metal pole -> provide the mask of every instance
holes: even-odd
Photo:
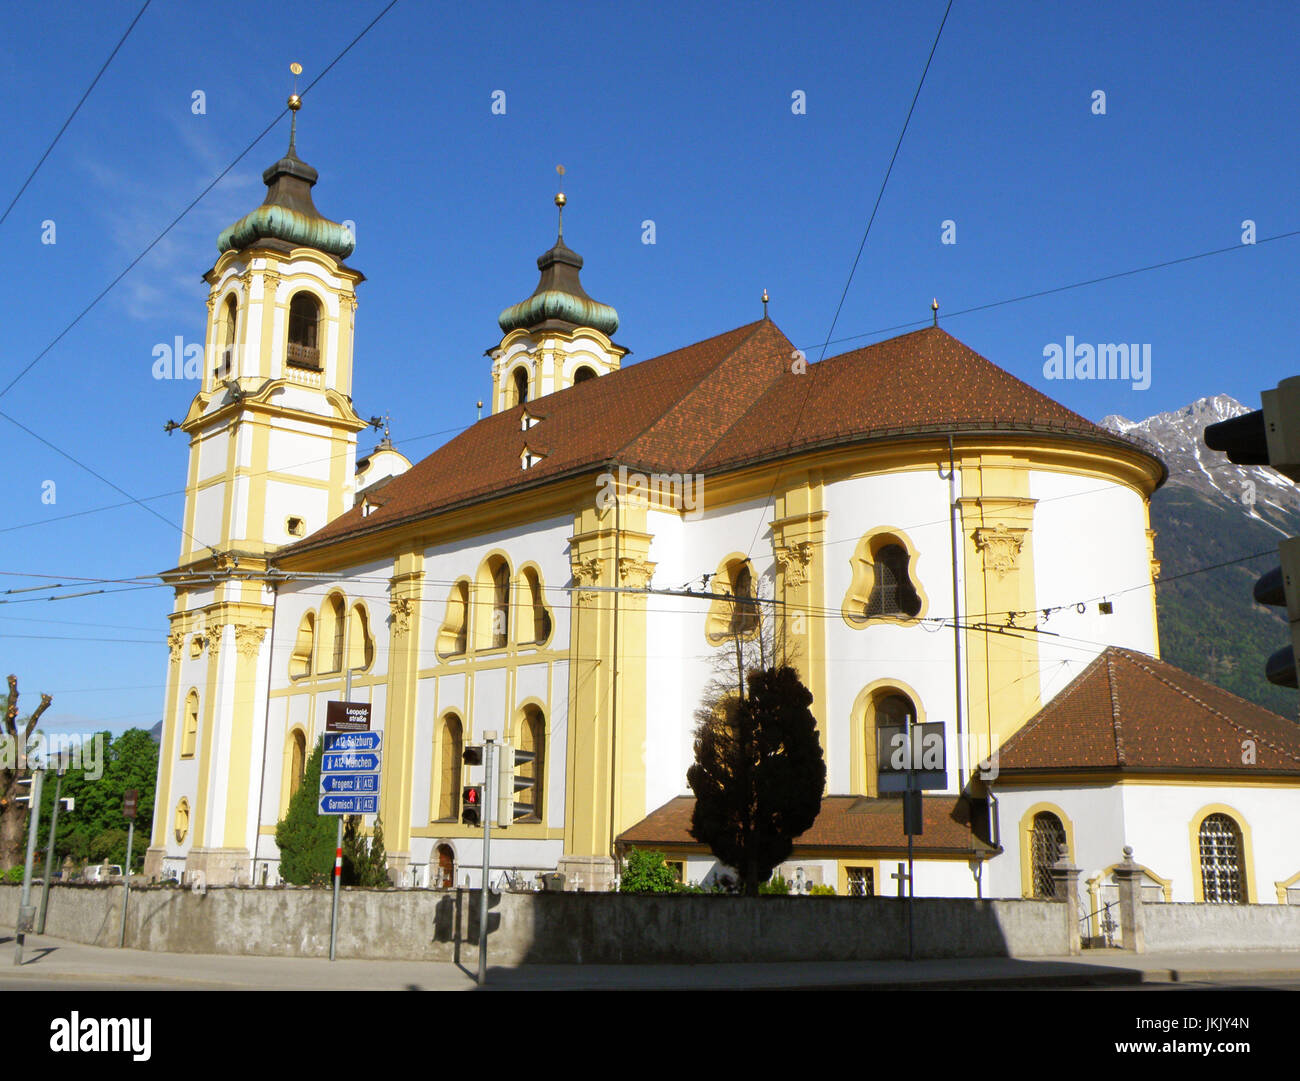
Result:
[[[130,818],[129,822],[127,851],[124,869],[123,895],[120,926],[119,949],[124,947],[129,894],[129,882],[131,871],[131,858],[133,842],[134,824],[134,818]]]
[[[336,845],[336,854],[333,877],[333,893],[330,938],[329,960],[334,962],[336,955],[337,932],[342,858],[343,826],[343,815],[338,815],[337,820]],[[346,625],[345,623],[345,640],[344,659],[345,671],[344,702],[350,702],[352,683],[352,669],[348,667],[350,660],[348,651]],[[329,742],[327,737],[325,743]]]
[[[330,939],[329,961],[335,961],[336,948],[340,881],[342,858],[343,824],[343,816],[337,815],[336,854],[333,876],[333,894]]]
[[[917,959],[917,954],[911,933],[911,900],[915,894],[913,878],[914,870],[911,861],[911,843],[913,843],[913,832],[907,829],[907,960],[913,961]],[[907,774],[907,801],[913,799],[913,782],[916,775],[913,769],[908,769]],[[909,738],[909,753],[911,748]],[[918,824],[914,821],[913,826]]]
[[[61,767],[56,773],[56,787],[50,824],[44,875],[36,934],[44,934],[45,930],[50,881],[52,872],[55,841],[55,834],[58,816],[63,769]]]
[[[14,965],[21,965],[25,933],[34,915],[34,911],[31,905],[31,885],[44,771],[34,770],[32,776],[29,805],[29,827],[24,876],[21,892],[18,922],[16,927]]]
[[[479,921],[477,982],[481,986],[486,984],[487,960],[488,907],[490,889],[490,857],[489,853],[492,798],[491,792],[494,761],[494,748],[495,732],[489,732],[485,734],[484,755],[484,793],[481,805],[483,821],[483,854]]]

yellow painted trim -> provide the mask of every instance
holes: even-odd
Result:
[[[927,617],[931,605],[919,573],[919,552],[911,538],[902,530],[893,526],[880,526],[870,530],[859,539],[850,557],[851,579],[841,604],[841,615],[845,624],[856,631],[877,625],[912,626]],[[920,602],[918,613],[912,617],[883,616],[867,617],[863,614],[876,580],[873,569],[872,548],[882,539],[902,546],[907,554],[907,574]]]
[[[1287,904],[1287,891],[1289,887],[1300,881],[1300,871],[1298,871],[1288,878],[1281,881],[1275,882],[1275,886],[1277,897],[1278,904]]]
[[[874,709],[875,701],[886,694],[896,692],[907,697],[916,709],[916,723],[924,723],[926,719],[925,704],[911,684],[891,677],[885,677],[873,681],[864,687],[855,698],[850,715],[850,791],[872,797],[878,796],[878,744]],[[866,738],[868,726],[871,732],[871,739]]]
[[[291,784],[292,750],[295,734],[301,733],[304,741],[304,767],[314,750],[314,744],[308,740],[308,733],[302,724],[294,724],[285,733],[282,754],[279,811],[277,821],[286,818],[292,794],[290,793]]]
[[[1258,895],[1255,886],[1255,874],[1250,826],[1244,815],[1235,808],[1223,803],[1212,803],[1201,808],[1189,821],[1193,891],[1193,901],[1205,902],[1199,840],[1199,831],[1206,818],[1218,812],[1232,818],[1241,833],[1244,871],[1244,904],[1256,903]]]
[[[1072,821],[1059,805],[1049,802],[1039,802],[1031,806],[1022,814],[1019,825],[1020,869],[1021,874],[1022,898],[1031,900],[1034,896],[1033,880],[1032,841],[1031,843],[1033,820],[1036,815],[1043,812],[1053,813],[1061,822],[1066,833],[1067,858],[1073,860],[1076,856],[1075,838]]]
[[[850,867],[857,868],[859,867],[872,870],[873,897],[890,896],[883,891],[881,876],[881,860],[864,860],[846,859],[840,858],[837,863],[836,895],[843,897],[850,897],[848,881],[848,871]]]

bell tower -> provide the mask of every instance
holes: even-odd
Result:
[[[565,245],[563,237],[563,212],[567,199],[562,190],[554,199],[560,216],[556,244],[536,260],[541,274],[537,287],[527,299],[504,310],[498,320],[504,335],[498,347],[489,352],[493,359],[492,409],[495,413],[618,369],[628,351],[610,340],[620,324],[616,309],[592,299],[584,290],[579,278],[584,259]],[[556,170],[563,176],[563,165]]]
[[[351,406],[355,289],[364,276],[343,262],[355,247],[351,230],[320,215],[311,199],[318,172],[296,155],[296,119],[302,100],[296,92],[287,100],[292,118],[288,152],[262,174],[267,190],[263,203],[219,234],[217,261],[204,277],[210,288],[201,383],[180,428],[190,437],[184,532],[178,566],[165,574],[176,590],[154,827],[145,874],[177,870],[211,884],[248,881],[256,839],[260,760],[268,680],[274,593],[265,575],[272,553],[320,528],[352,506],[357,434],[367,426]]]

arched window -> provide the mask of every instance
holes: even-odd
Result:
[[[497,559],[490,564],[492,587],[492,597],[490,639],[490,648],[501,648],[507,645],[509,625],[510,575],[508,564],[502,559]]]
[[[520,724],[517,747],[521,751],[534,753],[533,761],[522,764],[516,769],[516,776],[533,781],[531,790],[521,790],[521,796],[527,793],[524,802],[530,802],[534,809],[533,815],[521,821],[541,821],[543,817],[544,797],[543,787],[545,746],[545,716],[538,707],[531,705],[526,707]]]
[[[574,385],[596,378],[596,373],[594,369],[587,365],[583,365],[576,369],[573,378]]]
[[[289,364],[299,367],[319,370],[321,366],[319,343],[321,316],[321,306],[319,301],[311,292],[301,291],[294,295],[290,303],[288,326],[288,337],[286,357]]]
[[[510,405],[519,405],[528,402],[528,371],[522,366],[514,369],[511,376],[511,385],[513,392],[513,397]]]
[[[852,577],[842,605],[842,615],[851,626],[861,626],[872,621],[904,621],[920,618],[928,604],[916,574],[917,555],[912,545],[902,533],[888,526],[869,533],[860,539],[850,560]]]
[[[182,732],[181,749],[181,757],[193,757],[195,753],[199,720],[199,697],[197,691],[192,689],[186,698]]]
[[[531,621],[520,620],[520,635],[531,631],[532,637],[528,643],[541,645],[549,639],[552,627],[551,617],[545,605],[543,590],[538,573],[533,567],[526,567],[523,572],[523,579],[528,592],[528,601],[531,611]]]
[[[462,579],[453,585],[448,599],[446,617],[438,635],[437,650],[439,656],[445,657],[463,654],[467,651],[467,639],[469,604],[469,582]]]
[[[463,747],[463,731],[460,719],[455,713],[449,713],[443,719],[439,733],[439,756],[440,764],[437,815],[438,820],[456,820],[461,786],[461,770]]]
[[[455,856],[450,844],[439,844],[435,853],[435,860],[430,870],[430,888],[439,889],[449,889],[454,885],[455,863]]]
[[[318,669],[321,674],[341,672],[343,666],[346,629],[346,609],[343,597],[337,593],[328,597],[322,608],[320,623],[320,648],[322,652]]]
[[[1243,904],[1246,900],[1242,834],[1238,825],[1230,815],[1215,812],[1204,819],[1199,829],[1198,840],[1203,898],[1205,902]]]
[[[743,556],[726,560],[712,578],[710,592],[720,595],[712,601],[706,620],[706,633],[710,642],[715,645],[738,636],[744,638],[752,637],[759,630],[759,614],[755,599],[754,576],[751,564]]]
[[[868,756],[866,776],[870,784],[871,757],[874,753],[877,773],[875,779],[878,792],[899,792],[908,766],[906,751],[906,734],[910,729],[914,730],[918,720],[917,709],[911,698],[897,688],[883,688],[875,692],[872,698],[867,723],[868,730],[863,744]],[[888,783],[881,783],[885,777],[890,779]]]
[[[874,552],[874,581],[865,609],[865,615],[869,618],[884,617],[899,617],[914,618],[921,610],[921,601],[908,575],[908,553],[902,545],[888,542]]]
[[[177,843],[183,843],[188,833],[190,821],[190,808],[187,799],[183,797],[177,804],[174,819],[174,833]]]
[[[373,661],[374,653],[374,639],[370,632],[366,610],[361,604],[357,603],[352,606],[349,615],[348,640],[348,666],[352,671],[368,668]]]
[[[230,373],[234,362],[237,312],[237,301],[234,294],[229,294],[222,306],[222,315],[219,327],[219,354],[217,360],[217,376],[225,376]]]
[[[304,615],[299,627],[289,662],[289,674],[292,679],[304,678],[311,675],[315,636],[315,613],[309,612]]]
[[[1066,833],[1060,818],[1053,813],[1044,811],[1035,814],[1031,827],[1030,852],[1032,863],[1032,883],[1033,897],[1041,899],[1051,899],[1056,897],[1056,885],[1051,870],[1063,854],[1066,844]]]
[[[300,729],[294,731],[291,738],[290,757],[289,794],[291,798],[297,791],[304,777],[306,760],[306,742],[304,733]]]

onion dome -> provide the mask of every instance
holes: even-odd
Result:
[[[517,329],[536,330],[571,330],[577,327],[588,327],[599,331],[608,337],[616,331],[619,325],[618,313],[613,307],[593,300],[582,287],[578,276],[583,264],[583,258],[564,244],[561,227],[555,245],[539,257],[537,262],[541,275],[538,285],[528,298],[504,310],[499,317],[499,325],[505,334]],[[562,193],[556,197],[556,203],[562,210],[566,199]]]
[[[243,249],[255,244],[268,242],[271,247],[309,247],[338,258],[352,254],[355,244],[352,232],[342,225],[324,218],[314,205],[310,191],[318,179],[317,171],[298,157],[295,148],[296,115],[302,100],[294,93],[287,103],[294,114],[288,153],[262,173],[268,192],[261,205],[221,232],[217,240],[219,252]]]

